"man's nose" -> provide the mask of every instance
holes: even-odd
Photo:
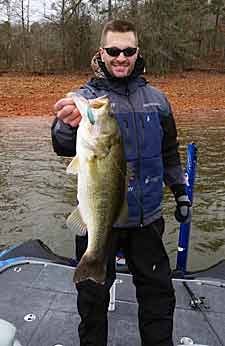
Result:
[[[119,57],[118,55],[117,60],[125,60],[126,58],[123,52],[120,52]]]

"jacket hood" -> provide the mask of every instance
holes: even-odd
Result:
[[[100,54],[101,53],[97,52],[92,59],[91,64],[92,69],[97,79],[98,78],[107,78],[111,80],[118,80],[118,78],[111,75],[108,71],[106,67],[104,62],[101,59]],[[130,76],[124,78],[120,78],[120,80],[129,80],[137,77],[143,74],[145,66],[143,57],[139,54],[137,59],[133,70]]]
[[[111,75],[106,68],[105,63],[101,59],[100,54],[98,51],[93,58],[91,64],[91,66],[95,75],[88,84],[98,89],[113,90],[117,92],[118,94],[122,94],[127,95],[128,91],[130,93],[135,92],[139,85],[146,85],[148,82],[141,76],[144,72],[144,62],[143,57],[139,54],[132,72],[128,77],[122,78],[118,78]]]

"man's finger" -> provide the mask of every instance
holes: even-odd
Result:
[[[70,125],[73,127],[77,127],[79,124],[81,120],[81,116],[76,117],[75,119],[70,122]]]
[[[75,110],[76,109],[74,104],[72,105],[68,105],[64,106],[61,110],[57,112],[56,116],[61,120],[65,121],[65,120],[68,116],[72,115]],[[75,116],[74,114],[73,116]]]
[[[72,114],[68,116],[63,120],[64,122],[65,123],[70,125],[74,127],[78,125],[81,119],[81,118],[80,114],[79,116],[75,116],[72,112]]]
[[[56,102],[53,108],[54,110],[54,112],[58,112],[59,111],[65,106],[70,105],[74,105],[74,102],[72,98],[63,98]]]
[[[64,123],[69,124],[70,124],[71,121],[75,120],[75,117],[72,113],[63,119]]]

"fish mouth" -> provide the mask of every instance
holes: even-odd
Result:
[[[88,101],[89,105],[87,111],[87,115],[88,119],[93,126],[95,123],[95,115],[93,111],[93,109],[96,110],[103,108],[107,108],[109,104],[109,100],[107,96],[103,96],[96,99]]]
[[[95,99],[90,99],[89,102],[90,106],[95,109],[100,109],[100,108],[109,104],[109,100],[107,96],[105,95],[102,96]]]

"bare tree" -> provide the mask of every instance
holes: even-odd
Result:
[[[20,39],[21,45],[20,49],[22,58],[22,62],[23,70],[29,70],[30,62],[30,52],[29,48],[30,40],[29,34],[30,28],[30,0],[12,0],[12,14],[15,19],[21,26],[21,33],[18,38]]]
[[[66,56],[67,56],[66,51],[66,28],[70,22],[76,14],[77,11],[82,0],[58,0],[53,3],[52,6],[54,13],[52,16],[44,16],[58,27],[60,33],[61,51],[61,58],[62,66],[63,70],[65,70],[67,65]]]
[[[4,13],[4,11],[8,22],[11,22],[11,0],[0,0],[0,8],[2,13]]]
[[[223,0],[211,0],[210,7],[211,10],[215,17],[214,32],[213,47],[213,51],[215,51],[217,46],[217,42],[219,31],[220,20],[224,15],[225,17],[225,1]]]
[[[0,45],[1,55],[5,64],[3,63],[7,69],[11,68],[12,62],[12,58],[11,54],[12,48],[12,37],[11,16],[11,1],[9,0],[4,0],[0,1],[0,7],[1,5],[3,11],[5,11],[6,19],[0,26]]]
[[[30,14],[32,10],[32,2],[28,0],[0,0],[0,10],[5,14],[0,24],[0,68],[22,69],[27,71],[46,72],[87,69],[93,55],[98,47],[102,25],[107,19],[116,18],[127,18],[136,24],[139,34],[140,47],[146,62],[147,71],[162,73],[172,70],[179,70],[191,68],[205,59],[211,54],[221,56],[221,63],[224,67],[225,41],[225,0],[173,0],[75,0],[58,0],[52,1],[52,8],[50,14],[44,4],[44,19],[34,23]]]

